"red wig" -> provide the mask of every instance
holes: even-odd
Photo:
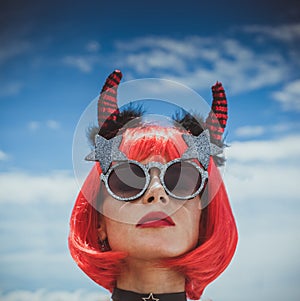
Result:
[[[199,242],[197,247],[189,252],[178,257],[165,260],[162,264],[184,273],[186,281],[186,292],[189,299],[199,299],[205,287],[222,273],[231,261],[237,244],[237,230],[225,188],[218,170],[211,157],[208,170],[209,178],[207,188],[208,205],[202,210],[200,223]],[[99,226],[99,213],[95,208],[99,193],[101,169],[99,163],[96,163],[87,178],[78,196],[71,216],[69,240],[69,247],[72,256],[82,270],[98,284],[111,291],[115,286],[117,277],[126,254],[112,251],[101,252],[97,230]],[[129,158],[140,161],[152,155],[160,155],[169,161],[181,156],[187,147],[182,138],[182,131],[174,128],[165,128],[153,125],[141,128],[129,129],[125,131],[120,148]]]

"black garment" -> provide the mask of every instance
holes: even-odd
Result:
[[[168,293],[158,294],[154,293],[142,294],[130,291],[124,290],[117,288],[116,287],[113,291],[112,298],[113,301],[186,301],[186,294],[185,292],[173,293]]]

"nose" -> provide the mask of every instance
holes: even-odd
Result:
[[[161,202],[161,203],[166,204],[169,202],[169,197],[166,192],[160,180],[159,175],[159,170],[155,169],[151,169],[150,174],[151,178],[149,186],[145,193],[143,197],[143,203],[145,204]]]

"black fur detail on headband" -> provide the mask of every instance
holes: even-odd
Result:
[[[195,117],[189,113],[183,110],[179,111],[177,111],[173,117],[172,115],[172,119],[176,122],[174,123],[179,123],[182,127],[190,133],[195,136],[199,136],[203,131],[205,128],[203,119],[200,115]]]
[[[114,115],[117,118],[108,118],[105,123],[101,128],[94,126],[89,127],[87,130],[87,136],[90,144],[93,146],[95,145],[95,136],[98,134],[107,139],[110,139],[114,137],[118,134],[121,134],[124,127],[128,122],[132,121],[131,127],[133,126],[139,126],[138,122],[134,123],[134,120],[139,117],[143,116],[145,112],[142,106],[134,106],[130,103],[120,112]]]

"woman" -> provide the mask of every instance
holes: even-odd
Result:
[[[237,230],[223,182],[216,166],[220,162],[221,140],[227,118],[227,106],[224,90],[219,82],[213,88],[214,97],[213,108],[205,123],[200,125],[189,113],[182,116],[175,122],[162,122],[158,120],[144,121],[142,109],[122,111],[118,109],[116,100],[117,88],[121,78],[121,72],[116,70],[108,78],[102,90],[98,105],[98,118],[100,130],[96,136],[94,150],[86,159],[97,162],[85,182],[76,201],[71,218],[70,226],[69,245],[72,256],[82,270],[92,279],[100,285],[113,292],[112,299],[116,301],[153,300],[174,300],[199,299],[205,287],[222,273],[232,259],[237,243]]]

